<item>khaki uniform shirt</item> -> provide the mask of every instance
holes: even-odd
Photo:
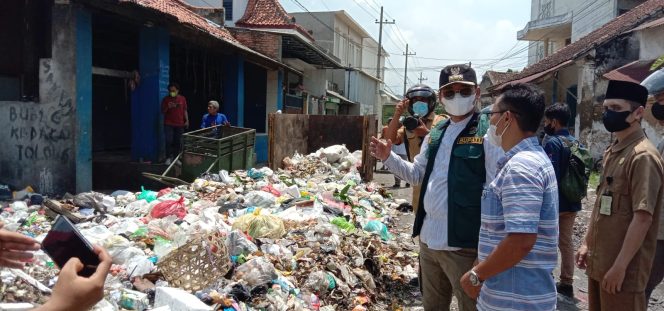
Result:
[[[409,161],[413,163],[413,160],[420,152],[423,137],[419,137],[411,131],[407,131],[403,126],[398,130],[396,140],[393,144],[400,144],[404,142],[404,137],[408,138],[408,149]],[[427,118],[425,122],[426,127],[430,129],[439,122],[445,120],[450,117],[443,115],[436,115],[435,113],[431,113]],[[418,184],[417,186],[413,185],[412,198],[412,205],[415,213],[417,209],[419,206],[419,199],[421,187]]]
[[[629,292],[644,292],[655,254],[659,217],[664,201],[663,191],[664,173],[663,161],[657,150],[641,131],[637,131],[626,138],[611,145],[604,153],[603,171],[591,220],[593,228],[590,234],[587,275],[600,283],[604,276],[613,265],[622,247],[629,226],[636,211],[645,211],[653,216],[653,222],[641,246],[627,267],[622,290]],[[602,202],[604,194],[607,195],[603,209]]]

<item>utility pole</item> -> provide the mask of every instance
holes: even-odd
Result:
[[[379,35],[378,48],[377,57],[376,76],[379,81],[381,78],[381,62],[380,62],[382,54],[382,36],[383,24],[395,24],[394,18],[391,22],[383,18],[383,8],[381,5],[380,14],[380,20],[376,20],[375,24],[376,23],[379,24]]]
[[[404,95],[406,94],[407,86],[407,81],[408,63],[408,57],[411,56],[416,55],[416,53],[415,52],[411,53],[409,53],[409,46],[410,45],[406,44],[406,52],[402,54],[405,56],[404,81],[403,93]]]
[[[419,84],[422,84],[422,82],[428,80],[428,78],[423,78],[423,74],[424,73],[420,72],[420,77],[418,78],[419,82]]]

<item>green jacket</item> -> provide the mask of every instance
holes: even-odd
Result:
[[[483,142],[486,129],[478,128],[480,114],[475,112],[467,125],[455,140],[450,160],[448,178],[448,238],[449,247],[470,248],[477,248],[480,224],[481,204],[481,197],[486,177],[485,156]],[[423,204],[429,180],[440,144],[450,121],[449,120],[440,123],[430,131],[429,146],[427,152],[427,164],[423,181],[421,187],[420,199],[413,230],[413,237],[419,236],[426,214]]]

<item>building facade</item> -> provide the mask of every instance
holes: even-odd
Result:
[[[582,2],[569,0],[531,0],[531,19],[523,29],[517,33],[517,39],[530,42],[528,49],[528,64],[531,65],[536,63],[573,42],[577,41],[581,38],[645,1],[633,0],[591,0]]]

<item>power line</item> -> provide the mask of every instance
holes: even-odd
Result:
[[[531,42],[528,46],[508,56],[507,54],[517,46],[519,42],[518,42],[500,59],[494,63],[493,63],[491,68],[500,62],[508,57],[515,56],[513,55],[521,53],[524,51],[528,50],[532,46],[540,43],[540,40],[544,38],[546,36],[552,33],[556,29],[552,29],[544,34],[537,40]],[[594,4],[598,3],[596,2],[588,2],[582,9],[578,11],[581,12],[588,8]],[[588,15],[594,11],[592,10],[589,11],[584,15],[577,17],[577,19],[580,19]],[[576,9],[572,10],[572,12],[581,7],[583,3],[576,8]],[[544,47],[547,48],[548,50],[548,47]],[[602,4],[604,3],[603,1]]]

